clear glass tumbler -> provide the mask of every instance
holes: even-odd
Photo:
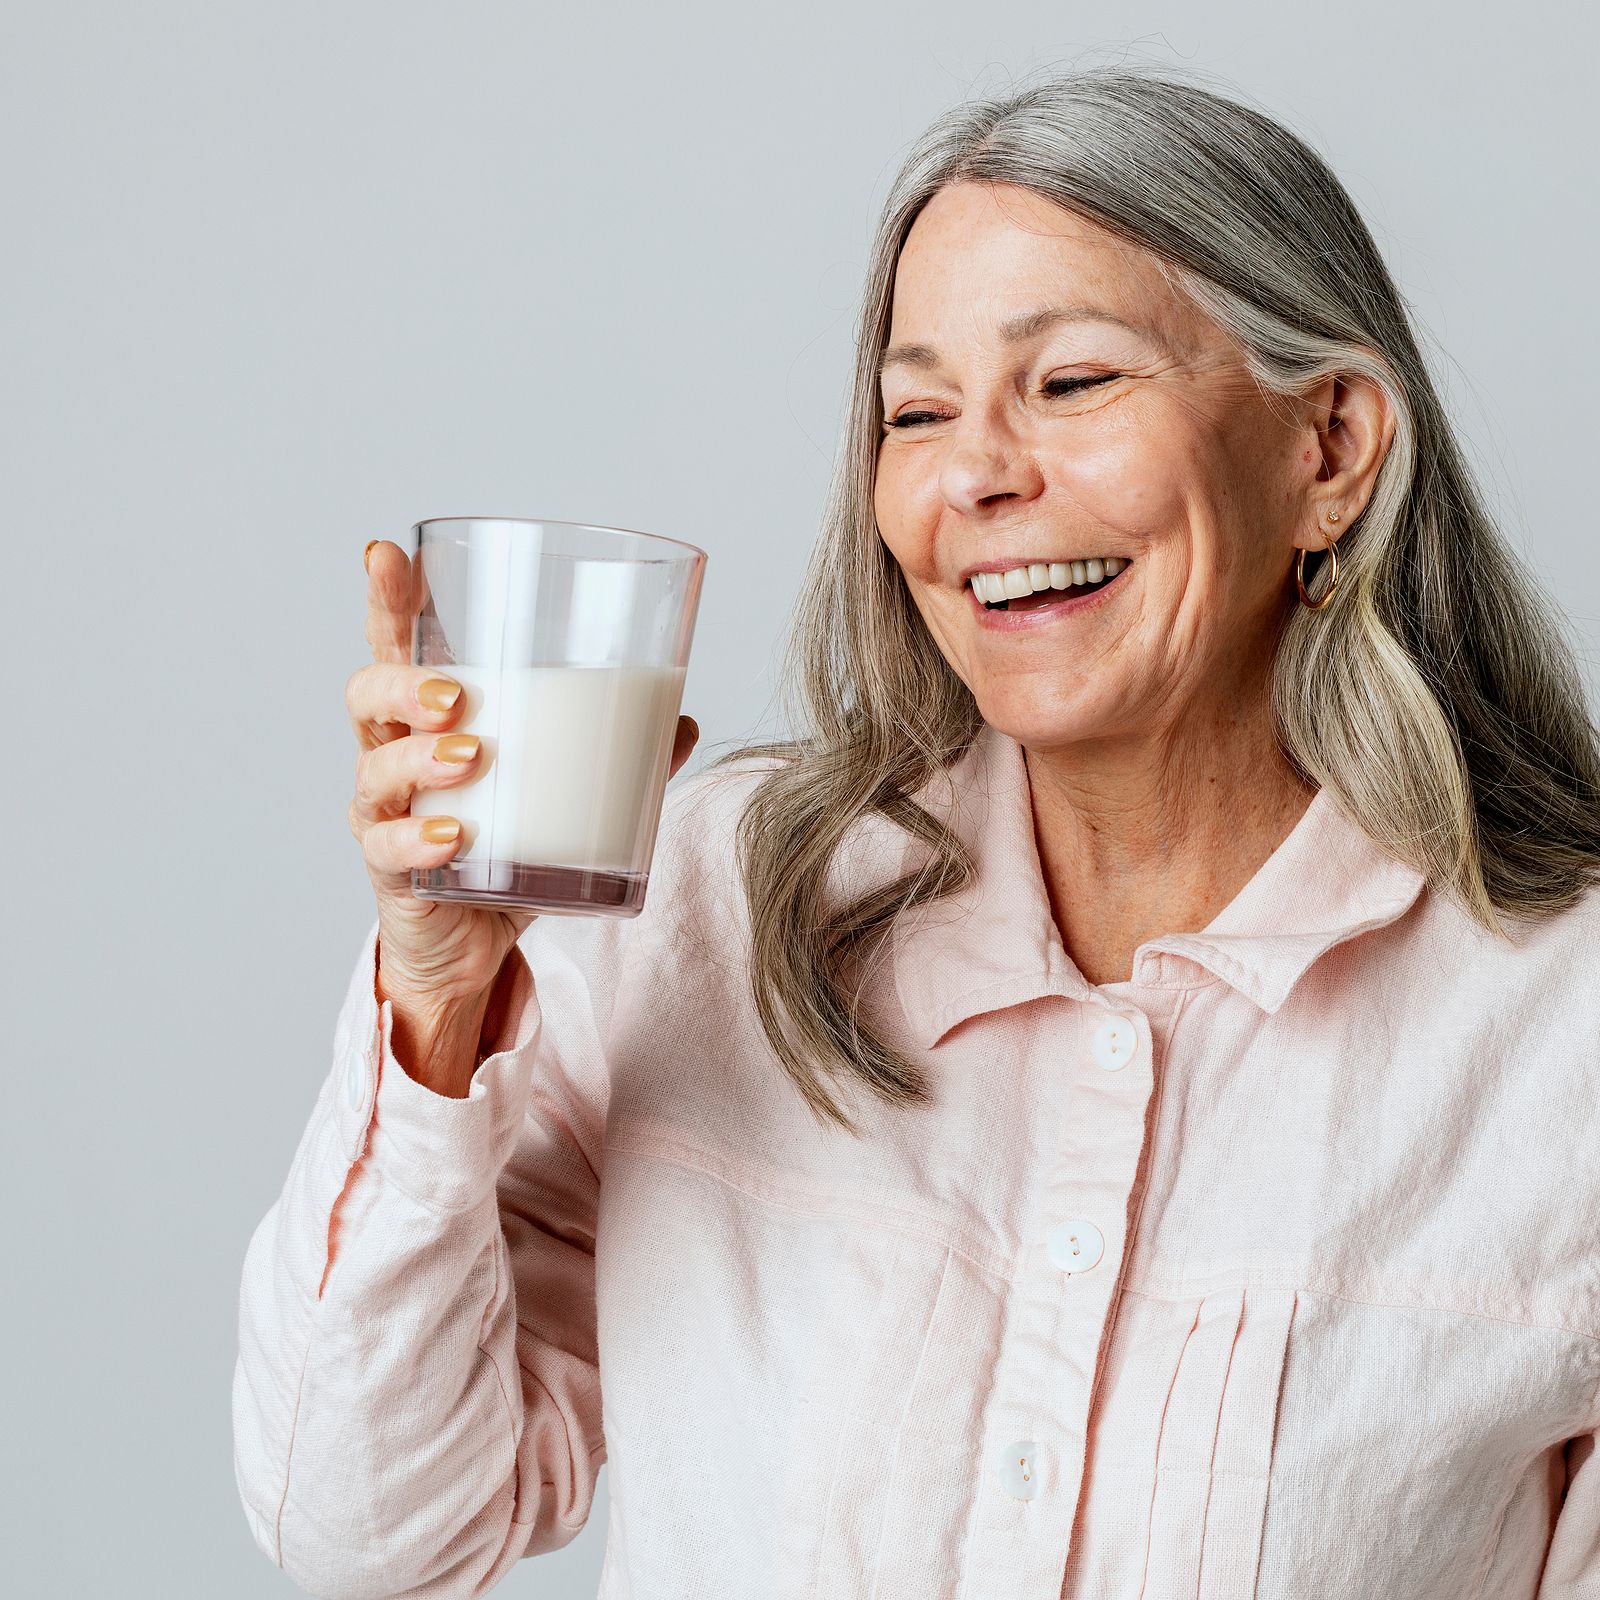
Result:
[[[449,731],[476,733],[482,741],[477,773],[463,784],[413,793],[411,816],[450,815],[462,823],[462,844],[443,866],[412,870],[412,893],[421,898],[524,908],[547,914],[634,916],[642,909],[675,735],[706,554],[679,540],[597,525],[505,517],[432,518],[413,525],[413,664],[434,667],[463,684],[466,706]]]

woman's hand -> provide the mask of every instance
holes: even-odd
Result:
[[[449,817],[413,818],[408,814],[414,789],[440,790],[471,780],[481,769],[477,737],[450,733],[466,702],[463,693],[446,705],[448,691],[461,688],[446,670],[412,665],[413,587],[411,562],[399,545],[379,539],[369,547],[366,637],[375,660],[353,672],[345,687],[346,706],[359,744],[355,790],[347,815],[352,833],[361,842],[378,909],[380,992],[421,1032],[447,1017],[482,1010],[507,954],[537,914],[416,898],[411,891],[411,870],[442,865],[460,848],[462,830],[436,842],[427,837],[449,827]],[[684,765],[699,735],[692,718],[680,716],[668,777]]]

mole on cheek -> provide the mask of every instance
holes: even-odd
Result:
[[[1304,453],[1303,460],[1309,464],[1313,458],[1313,454],[1312,450],[1308,448]]]

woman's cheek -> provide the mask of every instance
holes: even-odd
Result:
[[[880,535],[896,560],[912,576],[927,576],[933,572],[933,554],[931,546],[931,530],[937,526],[937,508],[929,516],[926,504],[927,498],[904,469],[888,460],[880,460],[874,487],[874,513]]]
[[[1099,526],[1126,534],[1148,536],[1180,523],[1197,464],[1189,460],[1189,452],[1173,445],[1157,452],[1146,440],[1113,433],[1099,438],[1079,437],[1072,449],[1058,454],[1054,476],[1059,486]]]

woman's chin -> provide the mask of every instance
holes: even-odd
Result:
[[[1041,703],[1038,698],[1001,695],[978,696],[979,709],[986,723],[1030,749],[1049,749],[1115,736],[1117,729],[1101,706],[1075,706],[1057,701]]]

